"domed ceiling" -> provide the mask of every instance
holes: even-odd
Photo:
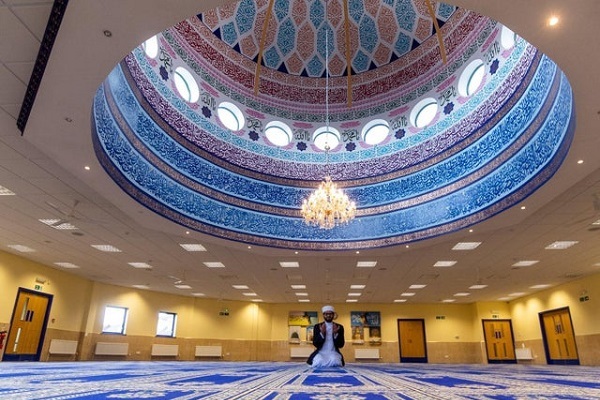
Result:
[[[574,109],[570,84],[554,62],[497,22],[470,11],[427,0],[404,1],[282,0],[271,2],[246,0],[187,19],[161,32],[137,48],[117,65],[97,91],[93,107],[93,139],[98,160],[118,185],[139,202],[159,214],[189,228],[226,239],[274,247],[316,250],[360,249],[396,245],[448,233],[478,223],[520,202],[553,176],[566,155],[574,130]],[[357,204],[356,219],[328,230],[305,224],[300,214],[300,205],[328,174]],[[313,133],[325,124],[339,131],[339,143],[326,151],[316,143]],[[374,125],[390,128],[376,145],[365,140],[366,129]],[[238,109],[240,127],[228,128],[219,110]],[[282,144],[266,134],[272,124],[289,135]]]

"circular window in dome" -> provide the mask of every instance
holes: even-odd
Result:
[[[501,36],[501,44],[504,49],[508,49],[512,48],[515,44],[517,36],[514,32],[505,26],[502,27]]]
[[[340,142],[340,134],[338,130],[334,128],[328,126],[324,126],[317,129],[313,134],[313,142],[318,149],[325,151],[336,148]]]
[[[469,96],[476,92],[480,86],[483,81],[485,74],[485,67],[483,61],[480,59],[476,59],[468,64],[466,68],[462,72],[458,82],[458,87],[459,93],[463,96]]]
[[[292,132],[288,125],[280,121],[270,121],[266,126],[264,131],[265,135],[269,141],[276,146],[282,147],[286,146],[291,142],[292,138]]]
[[[364,142],[369,145],[376,145],[381,143],[388,137],[390,130],[388,122],[382,119],[376,119],[371,121],[365,125],[362,131],[362,137]]]
[[[174,79],[176,88],[181,97],[188,102],[192,103],[196,102],[199,98],[199,87],[196,81],[190,72],[186,69],[182,67],[176,67],[174,74]]]
[[[438,108],[438,104],[434,98],[427,98],[420,101],[413,109],[410,115],[410,121],[414,127],[419,128],[424,128],[435,118]]]
[[[156,35],[146,40],[142,45],[142,47],[147,57],[152,58],[156,58],[158,55],[159,48],[158,43],[158,39]]]
[[[236,132],[240,130],[244,127],[245,123],[245,119],[243,114],[239,108],[235,105],[229,102],[223,102],[218,105],[217,112],[219,119],[224,126],[232,131]]]

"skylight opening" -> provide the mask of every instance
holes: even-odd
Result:
[[[424,128],[432,122],[436,115],[438,110],[438,106],[437,101],[433,98],[427,98],[420,101],[413,109],[410,115],[410,120],[413,126],[417,128]]]
[[[319,128],[314,132],[313,137],[313,142],[317,148],[323,151],[336,148],[340,142],[340,134],[338,130],[332,127],[328,126],[324,126]]]
[[[281,147],[285,147],[291,142],[292,138],[292,132],[288,125],[280,121],[270,121],[266,126],[264,131],[265,135],[269,141],[276,146]]]
[[[176,88],[180,96],[185,100],[190,103],[195,103],[199,98],[200,93],[198,84],[190,72],[186,69],[182,67],[176,67],[174,74],[174,79]]]
[[[157,35],[154,36],[146,40],[142,45],[142,47],[147,57],[154,59],[158,56],[159,48]]]
[[[363,141],[367,144],[373,146],[381,143],[388,137],[390,132],[389,123],[382,119],[376,119],[369,122],[363,127],[362,134]]]
[[[460,76],[458,84],[458,89],[460,94],[465,97],[470,96],[476,92],[480,88],[485,76],[485,67],[484,62],[480,59],[476,59],[469,63],[463,71]]]
[[[217,112],[220,121],[226,128],[232,131],[236,132],[240,130],[244,127],[245,123],[245,119],[243,114],[239,108],[235,105],[229,102],[223,102],[218,105]]]

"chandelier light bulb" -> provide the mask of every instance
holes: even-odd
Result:
[[[301,209],[301,213],[306,223],[324,229],[331,229],[337,225],[347,223],[355,217],[356,207],[355,203],[349,199],[347,195],[332,181],[330,176],[326,176],[319,186],[317,190],[312,193],[309,198],[304,200]]]

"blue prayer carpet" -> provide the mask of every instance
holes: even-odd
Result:
[[[596,367],[568,366],[397,364],[376,364],[362,363],[348,365],[344,368],[313,369],[303,363],[231,362],[66,362],[26,363],[0,362],[0,399],[193,399],[332,400],[441,399],[445,400],[462,399],[519,400],[539,399],[578,400],[600,399],[600,369]]]

